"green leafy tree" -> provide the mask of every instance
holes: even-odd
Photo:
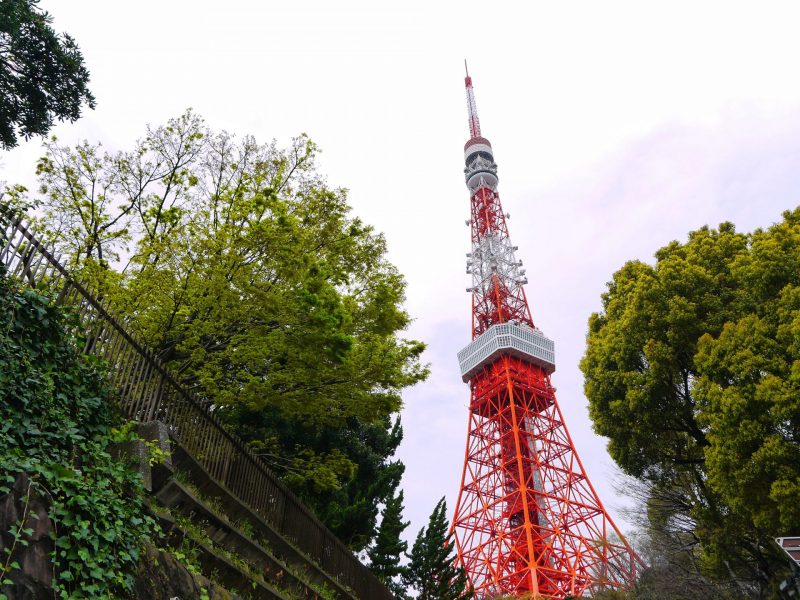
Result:
[[[84,65],[82,55],[74,40],[68,34],[58,35],[51,27],[52,17],[37,7],[38,0],[3,0],[0,4],[0,144],[5,150],[16,146],[20,134],[26,139],[32,136],[46,134],[56,120],[75,120],[79,118],[83,104],[93,109],[96,101],[88,89],[89,74]]]
[[[108,276],[110,265],[118,263],[121,251],[128,256],[128,264],[119,264],[119,270],[126,272],[138,266],[141,257],[130,253],[131,242],[146,243],[148,251],[165,248],[170,235],[174,234],[189,205],[189,192],[198,182],[190,176],[188,169],[198,161],[204,147],[204,129],[202,120],[190,110],[160,128],[148,127],[146,136],[137,142],[131,151],[110,153],[104,151],[101,145],[85,141],[73,147],[61,146],[55,138],[45,144],[46,153],[37,163],[41,199],[37,202],[45,211],[44,223],[50,236],[49,240],[64,257],[70,269],[97,270],[98,266]]]
[[[652,511],[653,524],[664,529],[678,523],[691,534],[684,541],[699,561],[698,568],[721,579],[737,580],[743,595],[769,594],[785,567],[770,540],[779,534],[800,532],[800,512],[797,501],[800,478],[800,411],[798,384],[800,310],[800,209],[786,212],[782,222],[750,234],[737,233],[731,223],[692,232],[684,245],[674,241],[657,252],[655,266],[632,260],[614,275],[603,298],[603,311],[590,317],[587,350],[581,365],[595,431],[609,438],[609,453],[626,472],[650,484],[653,501],[669,497],[669,511]]]
[[[385,583],[396,597],[405,599],[405,590],[399,581],[406,569],[400,564],[402,558],[408,547],[408,543],[401,539],[402,532],[408,527],[409,523],[402,520],[403,502],[403,491],[396,495],[392,495],[387,501],[382,514],[381,524],[373,545],[368,551],[368,555],[370,562],[370,569]]]
[[[448,521],[445,514],[447,509],[445,500],[443,497],[437,504],[429,520],[428,526],[420,530],[408,556],[409,562],[404,578],[406,585],[416,591],[418,600],[459,600],[472,598],[473,594],[469,586],[465,572],[458,562],[452,541],[452,534],[448,535]]]
[[[406,282],[386,259],[386,240],[349,212],[346,190],[329,188],[315,167],[316,145],[301,135],[286,149],[211,131],[191,111],[161,127],[151,128],[131,151],[111,154],[89,144],[67,149],[52,141],[39,165],[44,216],[40,224],[68,263],[116,306],[130,327],[203,399],[216,407],[217,415],[251,445],[348,545],[357,550],[365,549],[375,533],[377,506],[390,498],[402,474],[402,464],[390,459],[403,434],[391,417],[401,406],[401,390],[425,378],[427,370],[419,361],[424,345],[400,336],[411,320],[402,307]]]

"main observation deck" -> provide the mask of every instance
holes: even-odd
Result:
[[[555,370],[554,342],[545,336],[540,330],[512,322],[493,325],[464,348],[457,354],[464,382],[469,382],[476,373],[493,362],[501,355],[509,355],[526,360],[544,369],[548,374],[552,374]]]

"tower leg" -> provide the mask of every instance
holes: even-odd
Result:
[[[503,357],[473,379],[467,448],[461,489],[453,522],[460,558],[479,598],[503,594],[530,594],[534,597],[562,598],[602,589],[627,587],[634,579],[636,562],[634,553],[618,533],[588,481],[568,435],[547,374],[537,367],[511,357]]]

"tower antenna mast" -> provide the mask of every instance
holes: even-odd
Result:
[[[472,80],[469,75],[466,58],[464,62],[466,71],[465,81],[467,96],[469,116],[469,126],[471,138],[477,138],[481,137],[480,124],[478,117],[476,104],[472,84]]]

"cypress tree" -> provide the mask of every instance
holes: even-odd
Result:
[[[437,504],[429,520],[428,526],[421,529],[408,556],[410,560],[404,579],[408,587],[418,591],[417,600],[465,600],[473,597],[472,591],[469,587],[465,572],[457,562],[452,541],[452,535],[448,535],[449,526],[446,516],[446,504],[444,496]]]
[[[403,491],[401,490],[398,495],[391,494],[382,513],[382,519],[374,544],[368,551],[371,569],[387,586],[394,595],[399,598],[405,598],[405,589],[398,579],[406,570],[400,563],[402,556],[408,548],[408,544],[400,538],[403,531],[408,527],[409,523],[402,520],[403,503]]]

